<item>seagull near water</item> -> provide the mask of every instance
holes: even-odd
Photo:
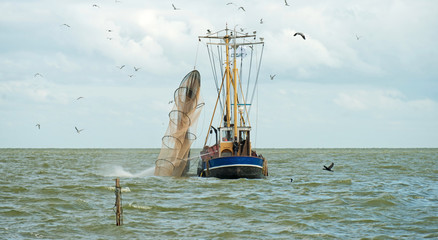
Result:
[[[81,96],[79,97],[75,100],[79,100],[83,98],[85,98]]]
[[[333,161],[328,167],[324,165],[323,171],[324,170],[325,170],[333,172],[333,170],[330,170],[333,168],[334,164]]]
[[[61,26],[65,26],[69,28],[70,28],[70,25],[69,25],[65,23],[60,25]]]
[[[122,69],[126,66],[124,65],[120,66],[121,67],[117,66],[115,67],[118,67],[120,69]]]
[[[238,10],[241,9],[246,12],[246,9],[245,11],[244,6],[243,8],[242,6],[238,8]]]
[[[285,6],[290,6],[287,2],[287,0],[284,0],[285,4]]]
[[[44,76],[39,73],[35,73],[34,76],[35,77],[39,76],[42,77]]]
[[[40,124],[39,123],[34,126],[38,127],[39,130],[40,128]]]
[[[134,65],[134,70],[137,71],[141,68],[136,68]]]
[[[356,33],[356,39],[358,40],[363,36],[358,36]]]
[[[270,75],[270,79],[273,80],[275,78],[276,74],[272,75]]]
[[[293,36],[297,36],[297,35],[301,36],[305,41],[306,39],[306,38],[304,34],[300,32],[296,32]]]
[[[78,134],[85,129],[78,129],[75,125],[75,130],[76,130]]]

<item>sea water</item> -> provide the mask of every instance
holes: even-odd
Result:
[[[153,176],[154,164],[160,149],[0,149],[0,239],[407,239],[438,238],[438,149],[257,149],[268,160],[269,176],[265,179],[246,179],[224,180],[212,178],[199,178],[195,176],[180,178]],[[120,178],[122,189],[123,226],[116,226],[114,208],[115,199],[114,188],[116,176]],[[334,162],[333,172],[324,171],[323,166]],[[189,173],[196,173],[196,161]]]

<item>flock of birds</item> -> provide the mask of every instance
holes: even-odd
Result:
[[[76,132],[78,134],[85,130],[86,129],[79,129],[76,125],[74,128]],[[60,25],[62,27],[71,28],[71,25],[66,23],[64,23]],[[43,78],[44,76],[40,73],[36,73],[35,72],[34,77],[39,77]],[[139,71],[142,68],[134,66],[133,67],[134,69],[134,73]],[[126,65],[122,65],[120,66],[115,66],[120,70],[125,69]],[[38,123],[34,126],[36,127],[40,130],[41,129],[41,125],[42,124]],[[100,8],[100,6],[96,4],[93,4],[92,7],[96,8]],[[106,32],[110,33],[114,33],[112,29],[107,29]],[[77,98],[76,97],[76,101],[85,98],[81,96]],[[112,40],[113,38],[111,35],[107,37],[108,40]],[[130,78],[134,77],[134,74],[129,74],[128,77]],[[115,3],[119,3],[122,1],[115,0]]]
[[[236,6],[238,11],[242,11],[246,12],[246,9],[242,6],[237,6],[234,2],[229,2],[225,4],[228,5],[232,5]],[[306,35],[301,32],[296,32],[292,35],[295,37],[299,36],[300,37],[304,40],[306,40]],[[328,167],[324,166],[324,170],[331,171],[332,168],[334,164],[333,163]],[[172,6],[173,10],[178,11],[176,10],[181,10],[181,8],[177,7],[172,2]],[[67,28],[71,28],[70,24],[64,23],[59,26],[62,26]],[[80,133],[85,129],[78,129],[75,125],[75,129],[78,134]],[[42,77],[44,76],[40,73],[36,73],[35,72],[34,77]],[[122,65],[120,66],[115,66],[120,70],[124,69],[126,65]],[[273,80],[276,76],[276,74],[271,74],[269,79]],[[134,72],[136,72],[140,70],[140,68],[134,66]],[[288,0],[284,0],[284,5],[286,6],[290,6],[287,1]],[[100,6],[96,4],[93,4],[92,7],[95,8],[100,8]],[[39,129],[41,129],[41,124],[37,123],[35,126]],[[105,30],[109,33],[113,33],[113,30],[109,29]],[[264,24],[263,18],[260,18],[260,24]],[[358,40],[363,37],[361,36],[356,35],[356,39]],[[112,40],[113,38],[111,35],[107,37],[108,40]],[[128,77],[132,78],[135,74],[129,74]],[[75,100],[79,100],[85,98],[83,97],[79,97]],[[210,34],[211,32],[208,28],[206,33]],[[119,0],[115,0],[115,3],[120,3],[120,1]],[[169,105],[170,104],[174,101],[172,100],[173,101],[169,101]],[[241,28],[242,33],[245,30]],[[261,41],[263,41],[263,38],[260,38]]]

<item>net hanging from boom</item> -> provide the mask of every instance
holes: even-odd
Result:
[[[182,176],[187,172],[189,167],[188,160],[191,145],[196,139],[196,131],[197,121],[204,103],[200,99],[200,75],[197,70],[193,70],[184,77],[180,85],[174,92],[174,105],[169,114],[169,124],[165,134],[162,140],[162,147],[156,163],[154,174],[156,176]]]

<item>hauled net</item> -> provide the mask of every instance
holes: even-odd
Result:
[[[190,165],[188,162],[189,154],[191,145],[196,138],[195,132],[196,130],[197,121],[204,103],[200,101],[200,75],[197,70],[193,70],[184,77],[179,87],[175,90],[174,97],[174,104],[173,108],[169,114],[169,124],[166,132],[162,140],[162,145],[160,153],[156,162],[154,174],[156,176],[174,176],[178,177],[183,175],[187,172]]]

